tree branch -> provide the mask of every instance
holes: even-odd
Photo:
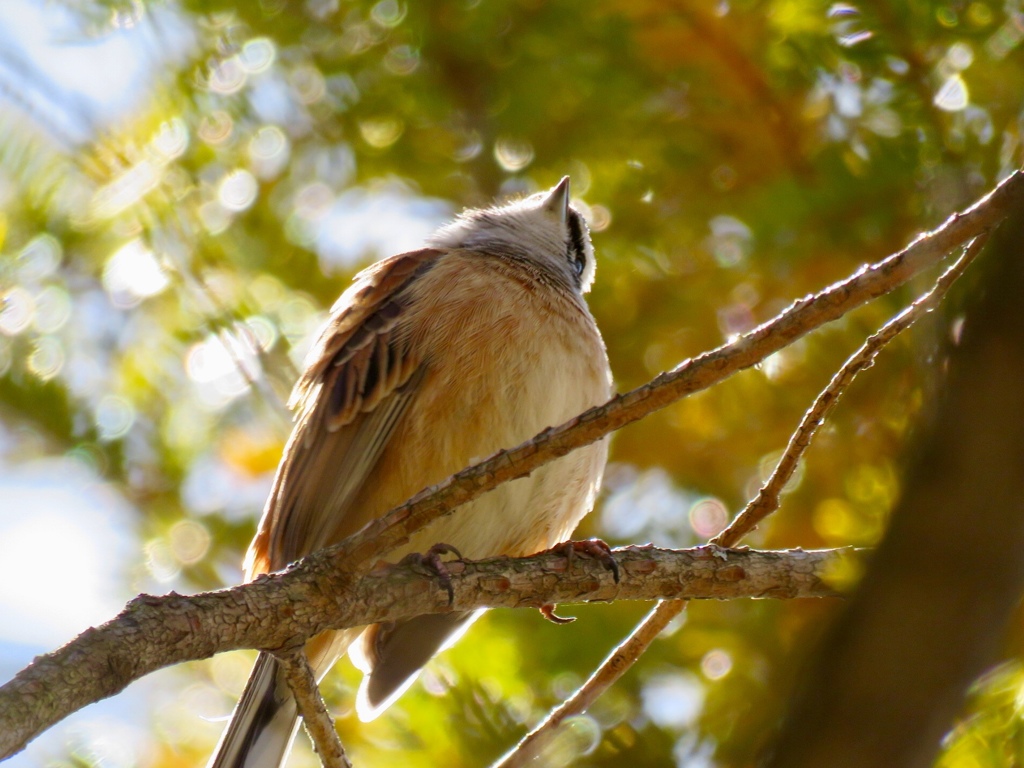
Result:
[[[551,603],[601,602],[682,597],[689,599],[782,598],[835,596],[838,592],[827,580],[850,550],[764,552],[703,547],[677,551],[645,547],[622,548],[613,552],[622,577],[618,584],[602,562],[577,555],[570,570],[564,554],[544,553],[525,558],[448,562],[454,598],[451,602],[435,573],[417,565],[384,565],[353,581],[350,593],[334,593],[324,578],[324,554],[318,553],[285,570],[233,588],[190,596],[136,597],[116,619],[86,631],[61,649],[37,659],[0,689],[0,759],[15,753],[39,733],[85,705],[120,692],[129,683],[159,668],[240,648],[255,648],[275,652],[296,647],[320,631],[409,618],[426,613],[474,610],[481,607],[538,607]]]

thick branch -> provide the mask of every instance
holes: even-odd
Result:
[[[325,557],[322,551],[286,570],[238,587],[191,596],[137,597],[113,621],[89,630],[58,651],[39,658],[0,689],[0,758],[13,754],[42,731],[83,706],[118,693],[131,682],[159,668],[239,648],[255,648],[274,651],[294,647],[322,630],[398,620],[426,613],[471,610],[482,607],[538,607],[551,603],[600,602],[670,598],[702,599],[823,597],[837,594],[826,580],[845,553],[841,550],[764,552],[703,547],[678,551],[633,546],[613,552],[622,577],[618,585],[602,562],[576,556],[570,571],[564,554],[544,553],[527,558],[448,563],[454,597],[451,603],[435,574],[415,565],[383,566],[354,581],[346,594],[332,591],[333,580],[324,577]]]
[[[1024,238],[1024,214],[1020,214],[993,236],[983,278],[972,292],[959,344],[951,347],[947,381],[932,407],[911,459],[902,493],[885,536],[853,598],[829,630],[808,669],[772,755],[762,763],[773,768],[860,768],[883,765],[889,768],[921,768],[931,766],[970,685],[996,658],[1024,589],[1024,405],[1024,316],[1021,312],[1024,277],[1021,243]],[[1010,750],[1005,764],[1019,763],[1019,751]]]

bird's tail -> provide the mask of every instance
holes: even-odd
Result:
[[[260,653],[245,688],[207,768],[280,768],[288,755],[298,724],[296,703],[280,671],[279,664],[270,654]]]

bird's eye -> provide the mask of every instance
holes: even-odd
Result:
[[[569,241],[567,245],[567,255],[571,261],[576,277],[582,276],[586,265],[586,245],[583,227],[579,214],[570,209],[567,222],[569,229]]]
[[[573,267],[575,274],[577,277],[581,276],[585,268],[585,258],[584,254],[578,254],[574,261]]]

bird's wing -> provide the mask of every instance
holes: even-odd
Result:
[[[399,330],[406,309],[406,289],[445,252],[434,249],[425,249],[386,258],[362,272],[334,306],[330,317],[308,357],[308,363],[293,392],[290,403],[297,411],[297,424],[287,444],[256,536],[246,559],[247,577],[282,568],[295,559],[332,543],[325,539],[352,534],[368,521],[362,510],[350,510],[350,505],[379,458],[404,410],[408,407],[422,376],[424,362]]]

